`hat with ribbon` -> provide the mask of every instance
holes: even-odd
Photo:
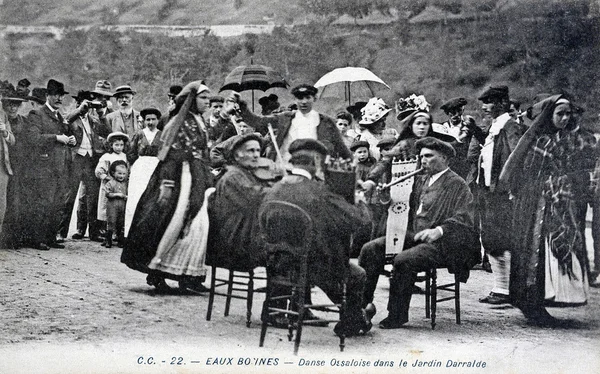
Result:
[[[425,112],[429,112],[430,105],[427,101],[424,95],[417,95],[413,94],[408,97],[399,99],[396,103],[395,108],[396,106],[397,119],[401,121],[403,120],[413,113],[418,111]]]
[[[116,98],[117,98],[122,95],[129,94],[134,95],[137,93],[128,85],[123,85],[116,88],[114,93],[112,96]]]
[[[384,101],[380,98],[374,97],[369,100],[365,106],[361,110],[362,119],[359,122],[360,125],[371,125],[384,118],[391,110]]]
[[[311,85],[307,84],[302,84],[295,87],[291,90],[291,94],[297,98],[302,98],[308,96],[314,96],[318,93],[318,89]]]

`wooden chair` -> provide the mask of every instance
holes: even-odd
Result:
[[[259,221],[262,233],[266,236],[269,259],[267,267],[267,291],[261,315],[262,324],[259,347],[263,346],[270,319],[280,316],[285,316],[288,321],[288,341],[292,340],[296,331],[294,347],[294,355],[298,354],[304,324],[308,325],[321,323],[325,320],[305,320],[305,312],[310,309],[326,312],[339,313],[339,319],[328,319],[327,322],[339,322],[343,317],[346,301],[346,284],[343,282],[343,298],[341,303],[325,304],[306,304],[307,297],[310,293],[310,283],[308,277],[308,255],[310,250],[309,246],[313,223],[309,215],[302,209],[296,205],[282,201],[269,201],[260,208],[259,215]],[[284,295],[273,295],[274,288],[292,290]],[[345,337],[342,332],[340,336],[339,350],[343,351],[345,344]]]
[[[253,270],[246,272],[236,271],[227,269],[229,273],[228,278],[219,278],[216,276],[217,266],[212,265],[211,270],[211,281],[207,313],[206,318],[207,322],[211,320],[212,313],[215,295],[224,296],[226,299],[224,315],[228,317],[232,298],[246,300],[246,326],[250,327],[251,323],[252,307],[255,289],[254,284],[254,280],[264,280],[264,277],[256,277]],[[227,287],[226,293],[217,291],[216,288],[225,286]]]
[[[446,301],[455,300],[455,305],[456,323],[461,325],[460,312],[460,286],[459,275],[458,273],[454,274],[454,282],[440,285],[437,285],[437,268],[432,268],[426,272],[425,282],[425,306],[426,318],[431,318],[431,323],[432,329],[435,329],[436,323],[436,317],[437,303]],[[452,295],[440,298],[438,298],[438,291],[444,291],[452,293]]]

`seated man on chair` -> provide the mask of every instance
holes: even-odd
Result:
[[[416,145],[425,177],[415,180],[412,193],[408,228],[404,248],[393,260],[394,269],[390,281],[390,292],[388,304],[388,317],[380,322],[380,328],[385,329],[399,328],[408,321],[408,310],[414,284],[418,273],[433,268],[448,268],[451,273],[460,273],[462,282],[466,281],[470,267],[479,261],[479,244],[478,235],[474,227],[473,197],[465,181],[448,167],[449,161],[456,153],[450,144],[431,137],[427,137],[418,141]],[[365,303],[372,300],[378,277],[385,262],[385,238],[378,238],[364,245],[361,251],[359,263],[367,272],[367,286],[365,290]]]
[[[365,278],[365,271],[357,265],[349,264],[350,235],[359,228],[370,222],[371,217],[366,205],[362,202],[357,206],[350,204],[341,196],[330,191],[324,181],[325,158],[328,152],[326,147],[319,141],[312,139],[298,139],[291,143],[289,149],[291,156],[290,162],[293,166],[291,173],[275,184],[271,190],[266,193],[263,203],[275,200],[295,204],[308,213],[313,222],[312,241],[309,245],[311,252],[309,256],[309,281],[323,290],[328,297],[335,303],[341,302],[343,297],[342,276],[346,273],[347,302],[343,320],[337,324],[334,330],[338,335],[343,332],[346,337],[368,332],[372,325],[370,320],[375,311],[369,308],[365,311],[361,308]]]

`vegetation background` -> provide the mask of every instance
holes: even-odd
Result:
[[[64,81],[71,92],[81,89],[91,89],[97,79],[109,79],[114,85],[131,84],[138,92],[136,107],[155,106],[165,110],[167,86],[202,78],[217,92],[227,73],[237,66],[252,62],[268,65],[281,72],[292,86],[304,82],[314,82],[330,70],[344,66],[362,66],[371,70],[389,84],[392,89],[375,92],[391,104],[395,100],[413,93],[424,94],[433,106],[434,116],[441,119],[440,104],[450,97],[464,96],[469,100],[468,111],[475,112],[478,108],[477,95],[489,84],[507,84],[513,97],[528,107],[538,93],[567,92],[585,108],[584,123],[599,131],[600,93],[597,73],[600,69],[600,0],[373,0],[241,0],[211,1],[175,0],[132,1],[0,0],[0,23],[15,25],[52,25],[65,28],[61,39],[20,34],[7,34],[0,41],[0,78],[14,82],[26,76],[36,86],[44,86],[49,77]],[[112,31],[99,26],[114,24],[179,25],[267,24],[279,25],[271,34],[247,34],[238,37],[220,38],[210,33],[197,37],[173,37],[129,31]],[[319,101],[320,109],[331,113],[344,105],[344,98],[326,95]],[[292,100],[285,90],[276,89],[284,104]],[[366,99],[368,95],[359,91],[352,99]],[[257,98],[264,94],[256,91]]]

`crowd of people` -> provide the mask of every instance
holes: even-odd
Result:
[[[494,273],[490,293],[478,301],[495,305],[513,303],[530,321],[544,326],[559,323],[546,311],[545,306],[585,306],[590,286],[600,286],[600,237],[599,210],[600,147],[597,136],[579,126],[582,109],[565,95],[541,95],[522,113],[518,103],[510,99],[507,86],[489,86],[478,98],[482,105],[481,122],[463,112],[468,100],[462,97],[449,98],[440,108],[448,117],[441,123],[434,122],[430,106],[424,96],[411,95],[394,103],[398,130],[385,122],[395,110],[378,97],[354,104],[330,116],[313,109],[319,90],[308,83],[293,88],[294,104],[282,107],[276,94],[261,98],[262,113],[254,114],[236,91],[224,97],[213,93],[202,80],[169,88],[166,114],[156,108],[134,109],[135,90],[127,84],[116,87],[104,79],[72,96],[77,104],[69,113],[63,112],[65,85],[51,78],[45,88],[32,88],[26,78],[14,85],[1,81],[0,223],[2,248],[63,249],[76,200],[77,224],[72,239],[102,242],[104,247],[123,246],[121,263],[147,274],[147,283],[160,292],[173,292],[167,280],[178,281],[181,292],[205,293],[206,264],[246,272],[275,261],[259,225],[259,212],[263,203],[274,200],[291,203],[306,211],[314,222],[309,249],[310,282],[323,290],[335,302],[341,301],[344,284],[347,288],[347,311],[334,332],[348,336],[369,332],[376,309],[373,301],[377,283],[386,263],[392,264],[387,317],[378,324],[381,329],[399,328],[409,321],[409,307],[418,272],[445,267],[465,282],[476,265]],[[418,170],[408,200],[406,235],[401,252],[390,254],[386,249],[390,205],[389,184],[397,178],[392,169],[398,160],[413,160]],[[594,248],[587,248],[584,235],[588,204],[595,210],[592,226]],[[333,178],[335,168],[351,178]],[[273,319],[271,324],[288,328],[287,322]],[[594,266],[588,262],[588,252],[593,250]],[[349,259],[358,256],[358,266]]]

